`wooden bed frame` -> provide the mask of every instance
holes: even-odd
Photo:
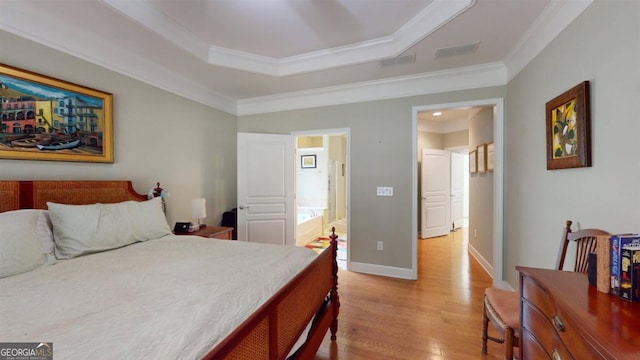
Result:
[[[203,358],[208,359],[286,359],[308,324],[313,321],[304,343],[290,358],[297,359],[310,359],[314,357],[328,330],[331,329],[331,341],[336,340],[339,308],[339,298],[337,290],[337,237],[334,233],[331,237],[330,247],[321,253],[317,258],[273,296]],[[70,204],[113,203],[129,200],[144,201],[148,197],[135,192],[130,181],[35,181],[0,181],[0,212],[21,209],[47,209],[47,202]]]

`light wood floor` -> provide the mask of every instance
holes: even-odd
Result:
[[[339,272],[339,291],[341,304],[337,340],[333,344],[327,335],[317,355],[315,360],[341,359],[503,359],[503,349],[501,345],[489,341],[487,356],[481,353],[482,298],[484,289],[491,285],[491,279],[468,252],[462,238],[462,231],[458,230],[451,235],[418,241],[418,281],[410,281],[343,271]]]

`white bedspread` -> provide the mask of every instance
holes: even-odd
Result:
[[[282,286],[317,256],[312,250],[290,246],[263,245],[232,241],[216,240],[190,236],[169,236],[128,246],[124,248],[62,261],[54,265],[0,280],[0,342],[53,342],[54,359],[193,359],[202,357]]]

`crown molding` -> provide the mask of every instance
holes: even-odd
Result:
[[[354,44],[282,58],[275,58],[206,44],[156,8],[153,3],[147,0],[126,1],[116,0],[101,0],[107,5],[113,8],[209,64],[277,77],[292,75],[369,62],[397,56],[474,5],[476,0],[435,0],[392,35]]]
[[[571,1],[553,0],[514,48],[504,62],[494,63],[423,74],[302,91],[236,100],[222,95],[207,87],[133,54],[86,33],[79,36],[76,29],[50,16],[27,1],[9,2],[3,5],[0,20],[0,29],[151,85],[234,115],[246,115],[403,97],[507,84],[565,28],[591,4],[594,0],[579,0]],[[209,47],[192,39],[181,42],[190,53],[198,53],[200,58],[208,58]],[[189,35],[174,31],[176,41]],[[142,0],[139,10],[148,4]],[[109,3],[114,0],[102,0]]]
[[[507,84],[506,67],[500,62],[421,74],[331,87],[252,98],[238,99],[237,116],[247,115],[325,106],[371,101],[469,89],[503,85]]]
[[[79,37],[77,29],[59,21],[24,1],[2,4],[3,15],[0,19],[0,29],[97,65],[137,80],[209,106],[236,115],[236,100],[224,96],[190,79],[184,77],[172,71],[122,49],[94,36],[89,33],[84,33]]]
[[[147,0],[131,0],[127,1],[117,0],[100,0],[101,2],[149,29],[153,32],[193,55],[202,61],[207,62],[209,48],[208,44],[195,36],[162,12],[151,2]]]
[[[509,82],[531,61],[560,33],[589,6],[593,3],[593,0],[575,0],[571,1],[561,0],[552,0],[545,8],[541,14],[530,27],[525,34],[507,56],[505,62],[507,69],[507,78]]]

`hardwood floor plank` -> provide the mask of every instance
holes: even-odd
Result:
[[[487,356],[481,353],[482,297],[485,288],[491,286],[491,278],[468,253],[463,238],[463,231],[459,230],[447,236],[418,240],[418,281],[411,281],[343,271],[339,272],[339,289],[341,304],[337,340],[333,344],[326,335],[315,360],[360,359],[502,359],[504,352],[503,346],[489,341]]]

